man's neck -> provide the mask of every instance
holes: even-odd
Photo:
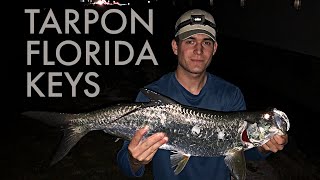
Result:
[[[207,76],[206,72],[204,72],[200,74],[194,74],[184,71],[182,71],[176,70],[175,73],[176,78],[181,85],[187,90],[191,93],[195,95],[198,95],[204,86],[206,82],[207,78]]]

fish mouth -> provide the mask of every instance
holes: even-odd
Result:
[[[250,141],[247,130],[244,130],[241,135],[241,141],[244,148],[244,150],[252,148],[256,146],[257,146],[257,144]]]
[[[250,140],[248,134],[247,128],[248,124],[247,122],[244,122],[239,130],[240,134],[240,138],[243,146],[245,150],[246,149],[249,149],[255,146]]]
[[[280,129],[285,135],[286,133],[290,128],[290,125],[289,120],[286,114],[283,112],[279,110],[275,109],[273,109],[275,121],[275,123],[278,129]]]

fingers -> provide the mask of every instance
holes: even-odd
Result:
[[[275,135],[274,138],[277,143],[278,144],[282,145],[286,145],[288,141],[288,136],[286,135]]]
[[[288,140],[288,136],[286,135],[275,135],[275,136],[268,141],[268,142],[261,146],[264,150],[269,151],[271,151],[275,153],[276,152],[280,150],[283,150],[284,146],[287,144]]]
[[[158,150],[156,150],[144,159],[148,162],[150,162],[157,151]]]
[[[145,161],[147,163],[151,161],[154,155],[160,146],[164,144],[168,141],[168,137],[163,137],[163,138],[158,141],[157,141],[151,146],[147,148],[144,152],[140,154],[137,158],[138,161]]]
[[[138,130],[132,139],[128,147],[130,159],[131,160],[133,164],[145,164],[149,163],[160,146],[164,144],[168,141],[168,137],[166,137],[164,133],[156,133],[144,140],[142,140],[143,137],[148,130],[148,128],[143,128],[139,130]]]
[[[259,148],[263,150],[259,150],[262,152],[266,153],[270,151],[271,151],[271,150],[267,144],[264,144]]]
[[[146,126],[145,127],[138,130],[133,137],[130,143],[130,145],[132,145],[134,147],[138,145],[145,134],[148,130],[149,128],[150,127]]]
[[[140,146],[142,151],[150,151],[148,152],[152,151],[153,152],[154,147],[158,148],[159,147],[162,145],[162,141],[161,141],[165,136],[165,134],[163,133],[157,133],[147,138],[145,141],[141,142]]]
[[[164,133],[157,133],[149,137],[143,141],[133,150],[131,152],[132,157],[136,160],[142,164],[146,164],[149,163],[155,153],[159,147],[168,141],[168,139],[169,138],[165,137]],[[148,159],[146,158],[149,157]]]
[[[278,150],[282,150],[284,146],[280,144],[278,144],[274,137],[267,143],[267,144],[271,150],[273,152],[277,152]]]

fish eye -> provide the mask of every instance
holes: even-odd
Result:
[[[266,113],[263,115],[264,119],[269,120],[271,116],[270,114]]]

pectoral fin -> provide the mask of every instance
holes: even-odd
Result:
[[[175,175],[178,175],[184,168],[188,161],[190,157],[190,155],[188,154],[186,154],[178,152],[177,153],[173,153],[170,157],[172,168],[176,167],[174,171]]]
[[[244,180],[246,177],[246,163],[244,153],[242,148],[233,148],[235,149],[231,149],[227,154],[224,160],[232,175],[236,180]]]

